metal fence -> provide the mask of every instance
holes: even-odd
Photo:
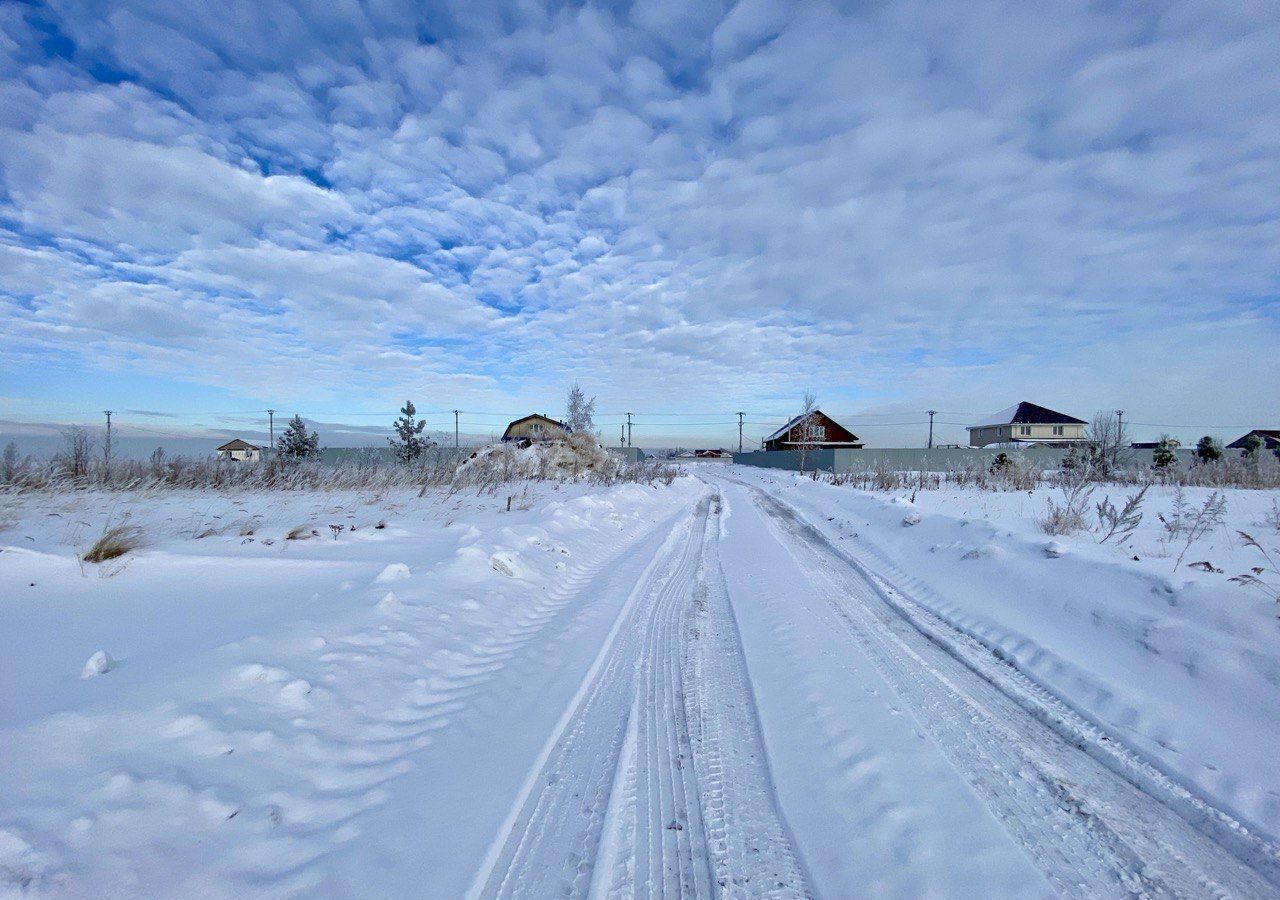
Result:
[[[810,450],[804,468],[809,470],[843,473],[880,470],[938,472],[959,471],[971,466],[988,468],[1000,453],[1045,470],[1059,468],[1069,449],[1032,446],[1028,447],[945,448],[919,449],[903,448]],[[732,454],[734,464],[797,471],[801,470],[800,452],[796,451],[758,451]],[[1147,449],[1129,449],[1122,452],[1121,466],[1146,469],[1152,465],[1154,451]],[[1194,461],[1194,449],[1179,449],[1174,451],[1178,465],[1185,467]]]

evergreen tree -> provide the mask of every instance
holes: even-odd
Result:
[[[1242,457],[1251,458],[1255,455],[1256,451],[1262,447],[1262,440],[1255,434],[1249,434],[1243,441]]]
[[[288,459],[301,460],[317,455],[319,451],[317,432],[307,433],[306,427],[300,416],[295,413],[277,443],[279,455]]]
[[[1164,469],[1169,468],[1175,465],[1177,461],[1169,437],[1166,435],[1161,437],[1153,453],[1153,466],[1157,469]]]
[[[1206,435],[1199,440],[1196,447],[1195,454],[1198,459],[1203,463],[1219,460],[1222,455],[1222,448],[1218,441],[1211,437]]]
[[[426,423],[416,419],[416,407],[408,399],[400,411],[402,415],[392,424],[397,436],[388,439],[398,460],[407,464],[419,459],[426,447],[430,446],[430,442],[420,436]]]
[[[3,453],[3,477],[5,481],[12,481],[16,476],[19,466],[19,453],[18,448],[15,442],[11,441],[6,444]]]

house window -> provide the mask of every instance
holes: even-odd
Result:
[[[1055,425],[1057,426],[1053,426],[1053,432],[1052,432],[1054,436],[1064,436],[1064,426],[1060,425]]]
[[[1020,425],[1019,428],[1019,434],[1022,436],[1030,436],[1031,432],[1031,427],[1028,425]]]

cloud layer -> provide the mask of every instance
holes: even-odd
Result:
[[[1027,398],[1081,413],[1121,405],[1164,423],[1280,418],[1274,375],[1253,361],[1275,356],[1280,251],[1280,19],[1266,2],[1018,6],[996,3],[647,2],[633,5],[56,2],[47,7],[0,6],[0,352],[13,369],[56,361],[186,383],[222,386],[248,402],[386,409],[407,394],[462,407],[550,406],[573,378],[590,386],[608,408],[785,409],[809,385],[833,408],[986,410]]]

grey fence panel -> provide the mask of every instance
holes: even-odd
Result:
[[[798,451],[757,451],[748,453],[734,453],[732,457],[734,464],[798,471],[802,470],[801,455]],[[804,461],[804,470],[836,472],[836,454],[862,451],[830,450],[810,450]]]
[[[637,463],[642,461],[647,458],[641,448],[635,447],[609,447],[605,449],[610,453],[618,456],[628,463]]]
[[[874,471],[878,470],[939,472],[963,470],[967,467],[989,467],[1002,452],[1009,457],[1043,469],[1058,468],[1069,451],[1065,449],[1044,447],[1008,448],[989,447],[980,449],[958,448],[925,448],[837,450],[836,472]]]
[[[902,448],[810,450],[805,469],[841,473],[884,470],[937,472],[959,471],[969,467],[989,467],[1001,453],[1030,465],[1047,470],[1059,468],[1069,449],[1038,446],[1023,447],[949,448]],[[734,464],[797,471],[801,469],[799,452],[794,451],[758,451],[732,454]],[[1154,451],[1147,449],[1129,449],[1122,454],[1121,467],[1132,469],[1151,468]],[[1194,450],[1184,448],[1175,450],[1176,464],[1184,468],[1195,463]]]
[[[324,465],[390,465],[397,462],[394,451],[389,445],[385,447],[320,448],[320,460]],[[474,447],[431,446],[423,450],[422,462],[429,464],[449,464],[467,458],[475,451]]]

